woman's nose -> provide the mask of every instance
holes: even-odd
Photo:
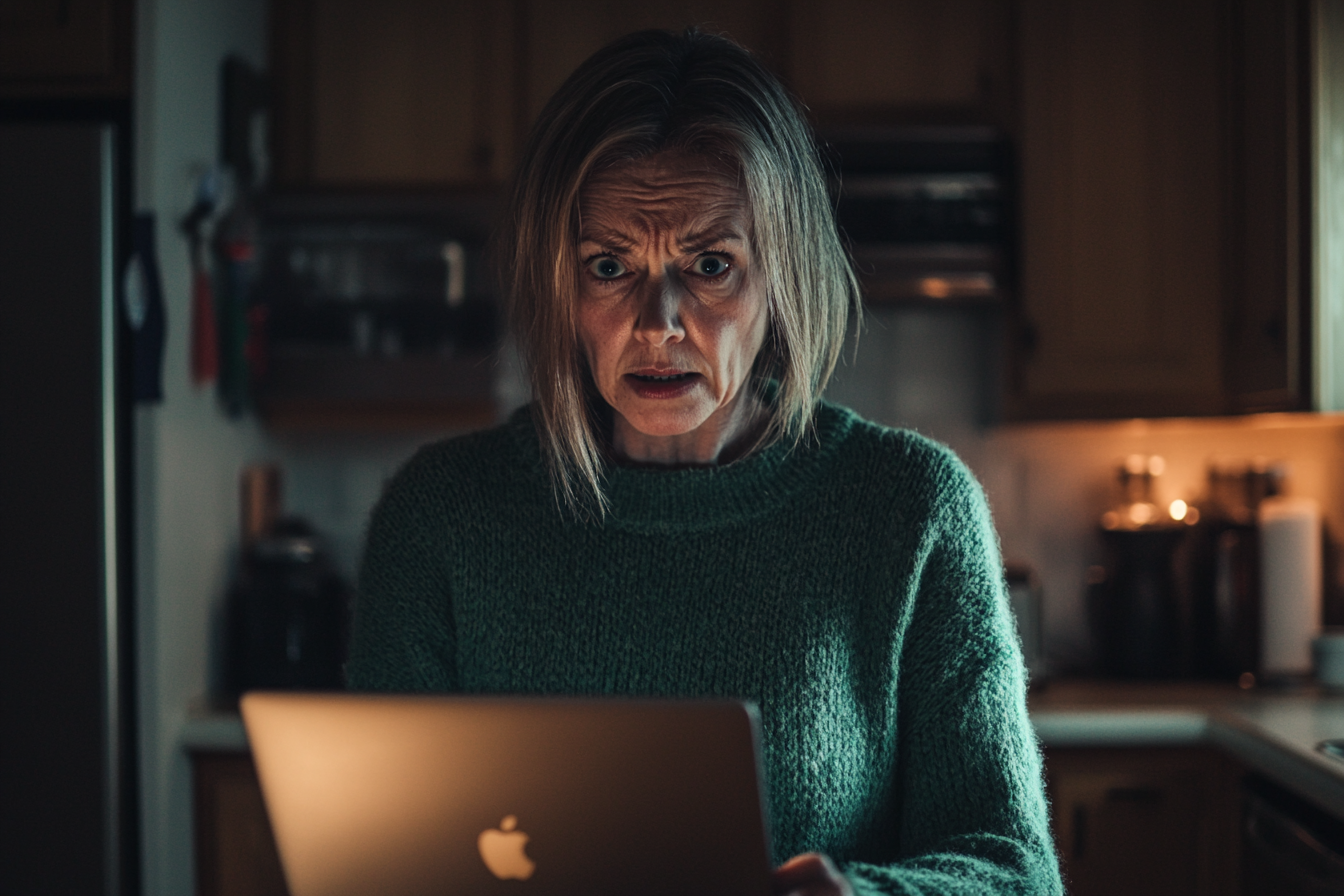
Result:
[[[634,328],[636,338],[650,345],[660,345],[682,341],[684,334],[680,319],[680,286],[674,276],[665,275],[657,277],[651,277],[643,288]]]

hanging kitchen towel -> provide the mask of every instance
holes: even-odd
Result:
[[[221,186],[218,170],[210,169],[198,178],[195,202],[180,223],[180,229],[187,236],[191,282],[191,311],[189,353],[189,368],[193,384],[199,386],[215,382],[219,372],[219,353],[214,292],[206,256],[204,227],[215,211]]]
[[[253,327],[261,324],[261,320],[253,321],[249,315],[255,251],[250,233],[240,232],[237,223],[230,220],[236,213],[231,211],[221,224],[216,236],[215,255],[218,273],[219,299],[217,307],[220,351],[218,393],[225,410],[231,417],[239,416],[251,408],[252,371],[248,353],[260,356],[260,351],[250,337]],[[254,344],[249,352],[249,342]]]
[[[132,221],[132,253],[123,274],[122,291],[122,305],[132,337],[132,382],[133,400],[137,402],[162,402],[162,369],[166,331],[166,314],[162,296],[161,281],[155,246],[155,218],[151,212],[138,212]]]
[[[190,362],[193,384],[204,385],[215,381],[219,371],[216,313],[211,276],[203,261],[196,258],[200,253],[193,250],[192,277],[192,321]]]

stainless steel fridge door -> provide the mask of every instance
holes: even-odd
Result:
[[[115,134],[113,126],[95,122],[0,124],[0,478],[0,769],[0,893],[121,893],[126,855],[124,723],[120,544],[117,357],[115,288]]]

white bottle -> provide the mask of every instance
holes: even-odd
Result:
[[[1261,502],[1258,511],[1261,569],[1261,670],[1265,677],[1305,676],[1312,671],[1311,643],[1321,629],[1322,581],[1321,521],[1319,505],[1310,498],[1270,497]]]

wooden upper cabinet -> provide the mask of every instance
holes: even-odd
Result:
[[[953,110],[956,115],[991,119],[1008,109],[1011,5],[1005,0],[546,0],[386,0],[272,0],[274,171],[278,185],[292,187],[447,187],[500,184],[507,178],[531,123],[558,86],[590,54],[613,39],[643,28],[681,28],[691,24],[728,35],[754,51],[817,111],[862,114],[872,110]]]
[[[1302,382],[1289,380],[1287,346],[1305,302],[1296,271],[1301,262],[1300,183],[1293,159],[1296,97],[1290,90],[1297,3],[1292,0],[1181,0],[1022,0],[1019,5],[1021,275],[1009,414],[1020,418],[1191,415],[1302,407]]]
[[[130,0],[6,0],[0,3],[0,97],[122,97],[130,93],[132,12]]]
[[[1012,113],[1012,4],[1006,0],[837,0],[790,0],[788,7],[788,73],[794,87],[819,117],[849,119],[901,117],[968,118],[980,123],[1006,124]]]
[[[998,125],[1012,140],[1018,157],[1018,255],[1006,411],[1018,419],[1206,414],[1305,407],[1309,399],[1309,177],[1308,0],[553,0],[272,0],[274,173],[282,188],[497,188],[508,179],[529,127],[557,86],[592,52],[616,37],[642,28],[699,25],[737,38],[783,76],[822,123],[974,122]]]
[[[1225,372],[1231,411],[1292,410],[1309,408],[1311,397],[1311,210],[1311,146],[1309,16],[1307,4],[1293,0],[1243,0],[1231,7],[1231,125],[1235,138],[1229,167],[1232,199]]]
[[[273,7],[273,70],[275,74],[276,179],[284,186],[435,187],[493,184],[505,177],[514,152],[515,5],[458,0],[275,0]]]
[[[1022,269],[1020,338],[1024,351],[1015,411],[1024,416],[1109,416],[1216,412],[1221,405],[1221,297],[1223,289],[1223,89],[1219,77],[1219,0],[1111,2],[1107,0],[1024,0],[1020,7]]]

